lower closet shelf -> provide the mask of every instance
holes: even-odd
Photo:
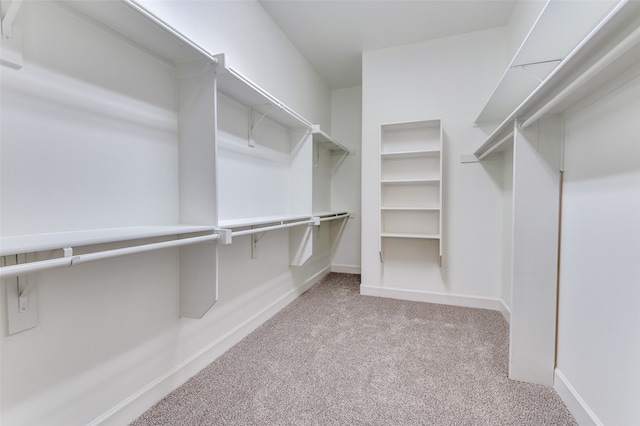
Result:
[[[409,233],[382,233],[380,237],[387,238],[398,238],[421,239],[433,239],[437,240],[440,239],[440,235],[436,234],[431,234]]]

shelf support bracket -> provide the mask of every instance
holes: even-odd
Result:
[[[257,128],[268,115],[274,105],[272,104],[267,104],[268,106],[267,110],[263,113],[257,121],[254,121],[254,113],[257,111],[253,106],[250,110],[250,120],[249,139],[248,141],[249,147],[255,147],[254,133]]]
[[[259,232],[261,233],[257,233],[251,234],[251,258],[255,260],[258,256],[258,247],[257,243],[261,240],[265,233],[266,232]],[[255,229],[254,225],[250,228]],[[283,223],[282,221],[281,224]]]
[[[542,83],[546,77],[541,77],[534,73],[529,67],[537,65],[542,65],[552,63],[556,63],[560,65],[561,59],[555,59],[551,60],[543,61],[514,65],[510,68],[515,69],[520,69],[540,83]]]
[[[334,175],[338,169],[346,159],[349,155],[354,155],[347,151],[343,153],[340,158],[335,164],[332,168],[331,172],[333,176]]]

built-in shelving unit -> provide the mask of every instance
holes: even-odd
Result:
[[[217,99],[216,162],[218,181],[218,227],[233,225],[254,226],[264,223],[285,222],[311,216],[311,163],[312,151],[311,136],[313,125],[290,108],[229,66],[224,54],[218,54],[216,69]]]
[[[216,244],[200,244],[206,242],[214,242],[220,237],[214,229],[215,219],[210,210],[207,214],[192,214],[203,204],[197,200],[206,197],[196,191],[181,194],[180,206],[163,204],[165,211],[161,216],[170,216],[179,210],[178,223],[159,226],[130,220],[132,226],[109,228],[98,220],[94,229],[72,229],[64,231],[54,228],[44,233],[8,234],[0,239],[0,255],[4,257],[0,275],[16,282],[22,315],[28,308],[27,299],[35,281],[28,278],[28,274],[62,266],[74,266],[81,263],[164,248],[179,247],[180,265],[180,312],[183,317],[201,318],[217,299],[217,272],[215,268]],[[127,1],[101,2],[70,2],[58,3],[59,7],[121,41],[139,52],[140,56],[150,56],[175,70],[179,96],[184,96],[183,89],[199,85],[204,80],[194,74],[184,75],[185,63],[198,62],[201,72],[213,76],[211,65],[218,61],[205,50],[133,2]],[[207,132],[199,128],[200,136],[186,135],[182,131],[176,141],[181,163],[190,155],[185,147],[195,144],[202,154],[211,149]],[[189,182],[211,174],[206,171],[213,168],[213,163],[205,162],[181,168],[176,178],[182,187],[187,187]],[[205,103],[188,106],[181,102],[177,116],[166,119],[184,123],[189,122],[188,117],[199,115],[197,109]],[[81,196],[69,190],[69,201],[76,203]],[[101,180],[101,170],[87,178]],[[13,333],[25,329],[9,325]],[[12,2],[12,7],[18,8],[21,2]],[[17,319],[10,313],[10,324]],[[140,201],[149,194],[140,193]],[[12,313],[18,312],[12,306],[8,311]],[[10,36],[5,43],[13,44]],[[149,156],[150,165],[156,161]],[[206,87],[199,90],[206,94]],[[113,174],[117,175],[119,171],[114,169]],[[17,72],[27,72],[20,68]],[[25,287],[24,282],[32,283]]]
[[[348,154],[349,150],[326,133],[231,67],[224,54],[212,54],[133,1],[126,0],[105,2],[62,2],[58,6],[131,46],[143,55],[149,55],[173,70],[177,91],[177,136],[179,205],[166,206],[169,212],[179,211],[179,223],[159,226],[142,223],[116,228],[105,228],[97,221],[95,229],[60,231],[3,236],[0,240],[0,275],[15,281],[21,309],[29,305],[23,303],[34,288],[26,275],[53,268],[170,247],[179,247],[180,269],[180,312],[183,317],[201,318],[217,300],[217,242],[230,245],[234,236],[262,233],[271,230],[289,228],[293,265],[302,265],[312,254],[311,225],[348,217],[348,212],[329,212],[313,215],[313,151]],[[13,19],[19,10],[20,2],[12,2],[12,15],[3,21],[3,48],[10,48],[12,57],[3,56],[1,64],[19,70],[22,65],[12,60],[22,47],[11,39]],[[36,324],[12,326],[12,332],[19,332]]]
[[[438,240],[440,253],[442,257],[441,231],[442,227],[442,127],[439,119],[415,122],[381,125],[380,170],[380,181],[381,255],[384,250],[384,240],[390,238]]]

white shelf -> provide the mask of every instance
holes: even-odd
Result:
[[[484,108],[476,120],[476,124],[499,123],[512,111],[545,79],[552,73],[555,69],[606,15],[616,2],[579,2],[549,1],[544,7],[518,50],[514,56]]]
[[[313,139],[314,143],[322,144],[324,146],[330,151],[336,151],[345,153],[350,155],[350,150],[346,147],[333,138],[333,137],[322,131],[319,125],[313,125],[312,131],[313,135]]]
[[[217,82],[219,90],[243,104],[249,106],[255,111],[260,114],[264,114],[273,121],[289,129],[300,129],[306,131],[311,131],[313,124],[294,111],[253,82],[229,66],[225,54],[215,54],[216,62]]]
[[[383,206],[380,210],[389,211],[440,211],[440,207],[387,207]]]
[[[435,234],[431,234],[409,233],[384,233],[380,233],[383,238],[396,238],[419,239],[428,239],[439,240],[441,235]]]
[[[225,229],[229,229],[245,227],[256,226],[278,223],[296,221],[310,219],[311,215],[284,215],[282,216],[270,216],[254,217],[234,219],[224,220],[219,221],[218,228]]]
[[[113,228],[98,229],[52,233],[33,234],[4,237],[0,238],[0,256],[25,253],[31,253],[40,251],[107,243],[157,237],[206,232],[214,232],[214,226],[185,225],[181,224],[169,226],[148,226]]]
[[[83,12],[120,36],[125,36],[146,50],[175,65],[193,60],[206,58],[212,63],[217,61],[208,51],[191,40],[142,7],[129,0],[121,1],[66,1],[67,4]]]
[[[610,84],[638,65],[637,59],[640,55],[637,29],[640,25],[640,3],[633,1],[621,3],[566,57],[558,67],[519,104],[497,127],[474,153],[477,158],[482,159],[507,140],[514,127],[514,122],[522,122],[546,106],[559,95],[562,94],[562,99],[546,109],[545,114],[559,114]]]
[[[381,158],[385,159],[388,158],[409,158],[422,157],[437,156],[440,154],[440,150],[432,149],[434,150],[405,151],[393,152],[385,152],[381,153]]]
[[[411,184],[434,183],[439,183],[440,179],[435,178],[433,179],[402,179],[384,180],[380,180],[381,184]]]
[[[440,128],[440,119],[434,120],[423,120],[408,122],[388,123],[381,126],[385,131],[402,131],[418,129],[433,128]]]

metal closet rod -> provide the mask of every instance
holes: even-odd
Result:
[[[65,266],[70,267],[82,263],[132,254],[166,248],[177,247],[211,241],[219,239],[219,234],[212,234],[210,235],[200,236],[155,243],[91,253],[79,255],[74,255],[53,259],[0,267],[0,278],[20,275]]]
[[[511,132],[501,139],[478,157],[479,160],[481,160],[488,156],[490,154],[495,151],[505,143],[510,140],[514,137],[514,133],[512,130]]]
[[[232,231],[232,237],[247,235],[255,234],[264,232],[272,230],[282,229],[304,225],[316,223],[314,219],[307,220],[287,223],[283,222],[277,225],[268,226],[260,227],[239,231]]]

